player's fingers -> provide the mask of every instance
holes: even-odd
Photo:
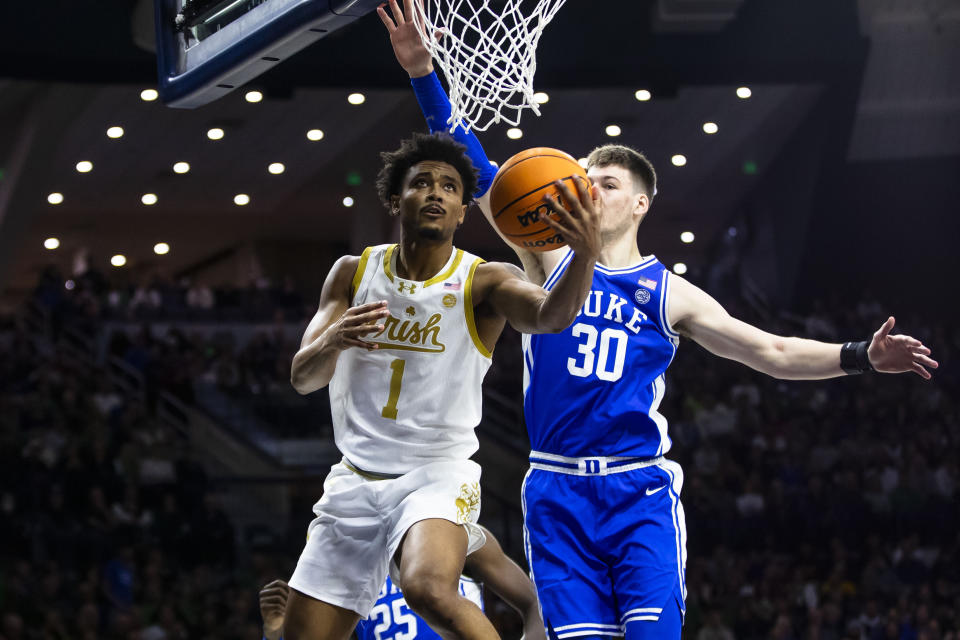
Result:
[[[894,316],[890,316],[880,328],[874,336],[878,339],[882,339],[886,337],[894,326],[895,322]]]
[[[284,589],[289,588],[286,582],[280,579],[276,579],[264,585],[263,589],[273,588],[280,587]]]
[[[342,335],[350,337],[357,337],[364,336],[370,333],[383,331],[384,326],[379,324],[364,324],[354,327],[347,328],[343,331]]]
[[[384,9],[385,5],[381,5],[377,7],[376,11],[381,20],[386,28],[388,32],[392,34],[397,28],[392,19],[389,17]]]
[[[348,328],[377,321],[388,316],[390,312],[385,309],[378,309],[373,311],[369,311],[361,314],[356,314],[344,319],[343,325]]]
[[[566,238],[573,237],[570,228],[552,216],[542,216],[541,219],[547,226]]]
[[[543,197],[543,202],[554,212],[555,216],[541,216],[542,219],[548,219],[555,223],[559,222],[568,225],[573,225],[573,218],[569,211],[561,205],[561,204],[555,196],[548,194]]]
[[[939,367],[938,362],[930,358],[925,355],[918,353],[914,354],[915,361],[920,363],[926,366],[935,369]]]
[[[418,18],[418,13],[414,4],[414,0],[404,0],[404,13],[407,21],[412,22]]]
[[[367,303],[348,309],[345,315],[351,316],[355,316],[373,311],[379,309],[385,309],[386,307],[387,301],[374,301],[376,302]]]
[[[583,206],[580,198],[578,197],[579,193],[575,194],[573,190],[565,183],[565,180],[559,180],[554,182],[554,184],[560,193],[563,200],[562,201],[568,205],[567,211],[572,212],[576,209],[578,205]]]
[[[377,345],[355,338],[344,337],[342,340],[343,345],[347,347],[354,347],[361,348],[369,350],[375,349]]]
[[[572,177],[581,203],[586,210],[592,210],[593,200],[591,193],[589,181],[581,176],[576,175]]]
[[[932,376],[924,367],[917,363],[912,363],[911,369],[923,378],[927,380],[931,379]]]
[[[399,5],[396,0],[389,0],[389,4],[394,18],[396,21],[398,26],[403,25],[405,21],[403,12],[401,10]]]
[[[279,595],[273,595],[269,596],[260,598],[260,603],[262,607],[267,608],[273,606],[280,606],[284,605],[286,601],[286,597]]]

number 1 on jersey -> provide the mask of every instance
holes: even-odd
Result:
[[[391,362],[390,367],[393,372],[391,377],[388,400],[381,413],[382,417],[389,419],[396,420],[398,414],[397,405],[401,389],[402,380],[405,364],[405,360],[401,359],[396,359]]]

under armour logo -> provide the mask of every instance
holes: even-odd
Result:
[[[403,282],[398,282],[398,291],[401,293],[406,293],[413,294],[416,289],[416,284],[412,283],[408,285]]]

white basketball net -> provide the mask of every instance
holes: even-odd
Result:
[[[418,20],[414,21],[425,45],[448,80],[452,113],[448,124],[451,131],[459,125],[481,131],[502,120],[517,126],[523,110],[530,108],[539,116],[539,107],[534,97],[533,80],[536,69],[535,50],[543,30],[566,0],[419,0],[425,24]],[[439,40],[434,36],[439,30],[443,35]]]

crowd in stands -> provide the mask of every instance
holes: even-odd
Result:
[[[670,455],[686,469],[683,493],[688,535],[686,638],[701,640],[882,640],[960,640],[960,377],[949,365],[960,349],[960,330],[924,318],[898,318],[898,325],[930,346],[942,366],[930,383],[913,376],[866,375],[819,382],[782,382],[719,359],[684,339],[669,373],[663,406],[674,445]],[[149,400],[134,399],[110,383],[102,371],[85,369],[16,319],[0,325],[0,517],[0,640],[88,638],[115,640],[259,638],[256,593],[269,580],[289,577],[310,513],[300,514],[281,544],[249,549],[225,513],[198,460],[181,435],[155,418]],[[289,360],[298,343],[280,330],[263,329],[241,340],[190,329],[197,320],[276,322],[276,308],[283,308],[283,320],[304,323],[311,312],[290,289],[283,306],[275,288],[231,298],[201,287],[146,287],[119,294],[94,274],[65,288],[62,278],[50,271],[32,297],[52,318],[51,334],[69,325],[95,334],[110,320],[136,321],[140,330],[114,339],[109,350],[143,372],[151,388],[162,388],[191,403],[198,384],[212,384],[239,401],[289,387]],[[835,341],[864,338],[885,320],[882,307],[867,297],[855,307],[831,301],[802,316],[761,317],[734,304],[730,311],[771,331]],[[498,347],[488,381],[516,399],[522,373],[515,334]],[[516,622],[495,602],[490,613],[505,630]],[[148,327],[151,321],[167,321],[167,332],[157,336]],[[319,420],[287,428],[314,433]]]

